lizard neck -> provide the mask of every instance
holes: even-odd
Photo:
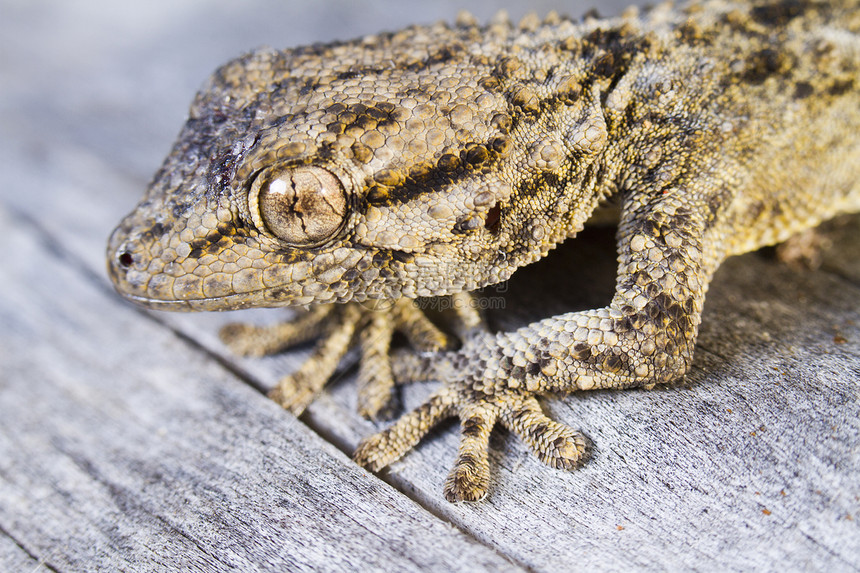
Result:
[[[646,71],[642,66],[660,40],[633,15],[626,18],[598,23],[588,19],[565,34],[558,34],[564,28],[557,25],[548,27],[553,33],[538,28],[521,41],[513,42],[506,56],[498,60],[495,75],[507,100],[513,104],[510,138],[514,143],[514,151],[507,163],[516,167],[511,203],[502,212],[500,257],[511,263],[511,270],[537,260],[566,238],[578,234],[601,200],[616,193],[627,175],[614,166],[628,165],[619,160],[629,145],[631,133],[629,110],[633,87]]]

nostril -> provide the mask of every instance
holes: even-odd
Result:
[[[134,259],[131,253],[127,252],[122,252],[118,257],[118,264],[124,268],[130,267],[134,263]]]

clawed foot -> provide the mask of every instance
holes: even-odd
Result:
[[[351,346],[357,342],[361,350],[361,358],[358,375],[359,395],[358,411],[365,417],[375,419],[383,414],[390,404],[395,381],[392,375],[389,354],[391,339],[395,331],[404,333],[414,348],[424,351],[435,351],[449,347],[453,341],[437,328],[411,300],[402,299],[393,303],[386,303],[384,308],[375,308],[368,304],[353,303],[313,307],[292,321],[267,327],[260,327],[240,323],[228,324],[220,332],[221,340],[238,354],[248,356],[262,356],[276,353],[310,340],[319,339],[311,357],[295,372],[283,378],[269,394],[271,398],[296,415],[300,414],[316,398],[333,375],[340,361]]]
[[[542,411],[533,393],[525,389],[509,389],[504,384],[490,385],[484,380],[475,379],[457,363],[461,353],[440,353],[431,365],[428,360],[405,355],[398,363],[398,377],[412,373],[421,378],[447,380],[444,386],[433,394],[420,406],[402,417],[391,427],[362,441],[353,456],[356,462],[372,471],[377,471],[395,461],[412,448],[441,420],[456,415],[460,418],[461,438],[457,460],[445,483],[444,494],[449,501],[478,501],[487,495],[490,478],[488,451],[490,434],[497,421],[501,423],[526,443],[541,461],[556,469],[573,469],[583,460],[588,442],[582,434],[547,417]]]
[[[374,419],[389,410],[394,385],[427,379],[442,382],[442,387],[428,397],[422,405],[403,416],[389,428],[363,440],[353,456],[356,462],[373,471],[379,471],[409,451],[441,420],[456,416],[460,418],[461,438],[457,460],[445,483],[445,497],[450,501],[477,501],[486,496],[490,484],[489,441],[491,432],[498,421],[524,441],[542,462],[556,469],[570,469],[582,462],[588,445],[582,434],[547,417],[535,397],[538,389],[528,381],[508,377],[504,370],[489,371],[487,359],[492,353],[493,343],[473,306],[466,300],[454,299],[458,317],[458,334],[466,341],[460,351],[445,351],[453,341],[431,323],[411,300],[400,300],[390,304],[388,309],[376,309],[355,303],[314,307],[290,322],[267,327],[231,324],[221,329],[221,339],[236,353],[252,356],[272,354],[313,339],[319,339],[311,357],[295,372],[283,378],[270,393],[271,398],[295,414],[300,414],[322,390],[350,346],[357,343],[361,351],[358,379],[358,410],[365,417]],[[397,353],[393,362],[390,352],[391,339],[395,331],[404,333],[414,349],[433,354]]]

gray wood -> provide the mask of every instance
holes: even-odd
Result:
[[[544,404],[554,417],[582,430],[595,442],[593,458],[582,468],[568,474],[544,468],[519,441],[499,432],[492,441],[494,479],[488,500],[480,504],[452,506],[441,500],[441,488],[456,447],[456,427],[449,426],[392,467],[387,479],[435,511],[531,568],[552,571],[571,563],[600,570],[656,569],[853,571],[860,568],[860,528],[857,521],[860,493],[860,399],[860,288],[825,272],[794,271],[757,253],[728,261],[711,288],[693,370],[682,385],[649,391],[584,393]],[[339,436],[334,440],[350,444],[370,429],[362,422],[347,430],[326,423],[354,408],[354,387],[345,383],[333,390],[333,398],[313,405],[309,422]],[[569,275],[558,268],[583,268],[592,259],[579,257],[575,242],[519,278],[526,293],[536,284],[563,285]],[[415,405],[428,387],[406,391],[406,404]],[[547,303],[544,296],[530,309],[538,314]],[[608,299],[612,271],[602,281]],[[611,265],[611,239],[602,246]]]
[[[0,532],[0,556],[2,556],[2,561],[0,561],[8,571],[21,571],[34,572],[38,571],[42,564],[25,551],[14,539],[10,537],[4,532]]]
[[[239,318],[262,322],[286,316],[288,311],[254,311],[216,315],[174,315],[137,313],[103,291],[103,246],[110,228],[136,201],[179,127],[195,88],[219,62],[262,43],[282,46],[365,33],[453,15],[461,2],[428,3],[404,9],[380,2],[357,7],[320,2],[275,7],[265,3],[182,5],[147,3],[122,13],[117,4],[92,1],[43,11],[24,3],[3,3],[0,20],[2,61],[0,124],[1,198],[10,211],[3,230],[19,220],[25,255],[13,272],[4,262],[0,315],[5,329],[0,356],[0,555],[22,560],[21,547],[61,569],[137,567],[167,554],[192,567],[236,563],[257,568],[285,556],[291,539],[291,565],[343,564],[339,556],[430,568],[469,563],[507,567],[497,554],[535,570],[581,569],[860,570],[860,399],[860,217],[834,225],[821,271],[793,270],[760,253],[733,259],[720,271],[710,292],[694,367],[684,383],[668,389],[583,394],[545,402],[548,412],[584,431],[595,443],[593,458],[583,468],[566,474],[543,467],[512,437],[498,431],[493,438],[491,498],[477,505],[444,503],[440,490],[457,445],[456,425],[446,424],[382,477],[403,492],[398,495],[357,469],[328,444],[349,452],[361,437],[381,427],[356,417],[353,375],[348,368],[302,419],[322,440],[254,392],[243,388],[214,359],[221,360],[252,386],[268,387],[307,356],[307,348],[259,361],[231,357],[214,337],[218,325]],[[606,303],[615,277],[611,231],[593,231],[516,276],[501,296],[506,308],[489,316],[494,327],[507,328],[554,313]],[[402,391],[405,407],[417,405],[433,386],[425,383]],[[321,509],[312,476],[322,476],[328,503]],[[444,524],[449,521],[487,548],[471,544]],[[274,490],[294,504],[286,508],[269,502]],[[372,531],[371,542],[353,537],[355,529]],[[304,520],[282,521],[294,508]],[[491,11],[481,2],[475,12],[485,18]],[[356,510],[347,519],[334,508]],[[171,329],[194,342],[186,345]]]
[[[480,570],[515,569],[510,563],[435,517],[355,465],[302,424],[241,382],[199,349],[124,304],[38,228],[0,211],[8,255],[3,268],[14,281],[0,281],[0,347],[4,351],[0,394],[0,530],[14,540],[19,551],[0,555],[0,571],[22,562],[21,549],[53,570],[329,570]]]

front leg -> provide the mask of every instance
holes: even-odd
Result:
[[[395,332],[403,333],[412,349],[421,352],[433,352],[452,347],[455,340],[437,328],[412,299],[400,299],[395,301],[383,300],[337,305],[317,305],[301,313],[293,320],[263,327],[242,323],[231,323],[221,329],[220,338],[234,353],[247,356],[264,356],[278,353],[305,342],[317,340],[312,356],[294,372],[282,378],[269,395],[280,405],[298,415],[316,398],[333,376],[343,357],[351,347],[358,345],[360,358],[358,372],[358,412],[367,419],[377,419],[387,416],[392,408],[392,394],[395,383],[390,364],[390,346]],[[467,293],[452,296],[452,305],[456,315],[454,327],[462,336],[480,328],[480,321]]]
[[[394,363],[396,379],[436,379],[444,384],[423,404],[386,430],[362,441],[354,456],[357,462],[376,472],[410,450],[438,421],[451,416],[460,417],[462,437],[458,459],[445,485],[445,495],[450,501],[477,500],[486,495],[489,483],[488,445],[490,432],[499,421],[522,439],[542,461],[556,468],[575,468],[585,453],[585,438],[577,432],[544,416],[535,396],[593,389],[648,387],[682,377],[690,366],[706,288],[716,256],[705,251],[706,221],[704,210],[662,198],[652,204],[631,201],[626,207],[619,230],[619,271],[615,295],[609,307],[551,317],[514,331],[470,337],[459,351],[431,356],[402,356]]]
[[[296,371],[284,377],[270,393],[270,397],[285,408],[298,415],[313,401],[332,377],[345,354],[355,343],[360,347],[358,411],[362,416],[372,419],[385,415],[389,409],[394,382],[389,361],[389,349],[394,332],[403,332],[414,349],[421,351],[436,351],[450,346],[451,339],[436,327],[410,299],[401,299],[397,301],[379,301],[375,304],[350,303],[342,305],[318,305],[300,314],[295,320],[264,327],[260,327],[242,323],[227,324],[220,332],[221,339],[237,354],[249,356],[262,356],[278,353],[298,344],[317,339],[312,356]]]

